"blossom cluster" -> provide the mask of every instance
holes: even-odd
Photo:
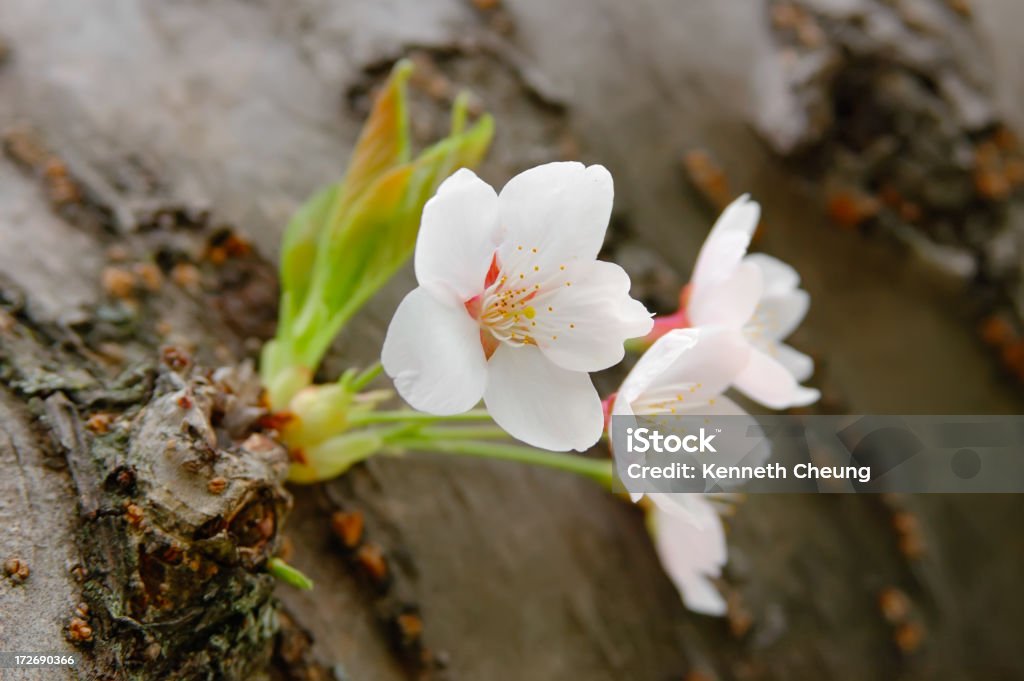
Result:
[[[630,295],[631,281],[621,266],[599,259],[615,198],[613,180],[605,167],[571,162],[550,163],[521,172],[497,192],[470,169],[484,157],[494,129],[486,113],[469,126],[465,96],[454,100],[451,134],[414,157],[411,151],[406,91],[411,65],[400,61],[381,90],[343,180],[323,189],[298,211],[287,228],[282,244],[280,318],[277,333],[263,348],[260,375],[282,439],[292,453],[291,482],[308,483],[331,478],[372,455],[424,451],[495,458],[547,466],[585,475],[609,487],[614,474],[610,460],[570,453],[593,449],[617,416],[744,414],[743,408],[726,394],[732,389],[768,408],[779,409],[808,405],[820,398],[817,390],[801,385],[814,372],[812,359],[783,343],[808,312],[809,297],[794,269],[771,256],[748,253],[761,208],[743,195],[721,214],[698,255],[690,282],[680,293],[678,311],[656,317]],[[716,586],[727,557],[722,499],[705,494],[657,494],[632,498],[645,506],[660,560],[692,610],[719,616],[727,607]],[[335,383],[315,384],[312,377],[332,342],[361,307],[411,256],[418,285],[400,302],[388,328],[379,364],[362,371],[348,370]],[[590,375],[623,362],[627,348],[644,350],[616,392],[602,399]],[[382,410],[393,394],[389,387],[371,386],[382,370],[411,409]],[[292,584],[302,582],[278,559],[270,568]]]
[[[742,195],[718,219],[701,250],[678,312],[656,319],[629,294],[631,280],[620,266],[597,259],[612,208],[613,182],[606,168],[575,163],[550,163],[516,175],[498,194],[471,171],[464,168],[445,181],[425,208],[414,257],[418,286],[399,304],[383,346],[382,363],[400,395],[416,409],[443,416],[470,410],[482,399],[494,421],[520,441],[548,450],[587,450],[601,438],[607,412],[616,415],[700,414],[744,414],[743,408],[724,394],[730,387],[769,408],[782,409],[810,404],[820,398],[817,390],[800,385],[813,372],[813,360],[782,342],[804,318],[810,301],[794,269],[769,255],[747,253],[760,213],[759,205]],[[726,603],[709,582],[718,576],[726,558],[724,528],[713,501],[699,494],[651,494],[652,524],[660,557],[691,609],[722,615]],[[615,394],[602,402],[588,374],[620,363],[626,340],[640,338],[647,348]]]

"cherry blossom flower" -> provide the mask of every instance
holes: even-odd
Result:
[[[708,327],[672,330],[658,340],[642,355],[621,385],[619,391],[611,397],[609,432],[614,447],[614,429],[633,420],[624,417],[647,416],[746,415],[745,411],[733,401],[722,394],[745,368],[751,350],[740,332],[733,329]],[[662,494],[663,502],[677,500],[684,506],[688,494]],[[631,498],[636,502],[644,495],[639,492],[631,492]],[[613,451],[618,460],[628,456],[625,452]]]
[[[718,507],[710,496],[698,494],[672,495],[686,497],[686,512],[681,512],[676,505],[663,503],[661,494],[650,494],[654,506],[648,518],[655,548],[664,569],[680,593],[686,606],[692,611],[715,616],[723,616],[726,612],[726,603],[714,584],[714,579],[720,577],[722,568],[727,563],[727,547],[724,528]]]
[[[813,361],[806,355],[783,343],[804,318],[809,306],[809,295],[799,287],[800,277],[792,267],[768,255],[746,253],[760,216],[759,205],[744,195],[728,206],[716,222],[699,253],[690,284],[682,291],[680,312],[656,320],[654,338],[662,335],[672,328],[687,326],[721,326],[741,329],[751,349],[748,364],[735,380],[735,387],[752,399],[770,408],[781,409],[813,403],[821,397],[819,391],[799,385],[813,373]]]
[[[645,416],[745,415],[743,409],[722,394],[745,368],[752,350],[740,330],[721,327],[671,329],[644,353],[612,398],[610,430],[633,421],[630,417]],[[657,492],[646,495],[650,502],[649,519],[656,549],[663,566],[691,610],[711,615],[725,614],[725,603],[712,582],[728,559],[723,526],[714,502],[725,495]],[[638,502],[645,494],[632,491],[631,498]],[[623,452],[614,451],[616,459],[627,455]]]
[[[650,312],[629,296],[630,278],[620,266],[596,260],[605,235],[613,199],[612,179],[606,168],[575,163],[552,163],[528,170],[510,180],[499,195],[470,170],[462,169],[446,180],[425,207],[415,253],[415,269],[419,286],[400,303],[386,335],[381,362],[403,398],[416,409],[443,416],[465,412],[483,399],[492,417],[505,431],[529,444],[552,450],[585,450],[599,440],[603,423],[602,405],[588,373],[612,366],[624,357],[624,340],[648,334],[652,326]]]
[[[745,367],[751,350],[740,332],[726,328],[705,327],[672,330],[657,341],[641,356],[616,393],[611,411],[612,415],[630,415],[745,414],[741,407],[722,394]]]

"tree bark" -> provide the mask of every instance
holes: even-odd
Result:
[[[75,2],[71,0],[0,0],[0,117],[7,152],[0,162],[0,463],[0,562],[17,558],[29,575],[0,577],[0,650],[79,650],[85,659],[78,676],[46,670],[13,678],[564,679],[1014,678],[1024,676],[1018,645],[1024,544],[1001,528],[1023,505],[1018,497],[752,496],[730,520],[729,619],[720,621],[687,614],[657,563],[638,510],[569,475],[505,464],[423,457],[372,460],[341,479],[306,489],[281,486],[283,453],[265,437],[242,364],[272,332],[276,299],[272,261],[283,224],[302,198],[341,173],[375,85],[396,58],[411,53],[418,64],[413,132],[420,142],[437,136],[451,97],[464,86],[497,118],[498,134],[482,175],[497,185],[529,165],[567,156],[607,165],[616,179],[616,209],[607,251],[626,266],[647,303],[667,312],[715,213],[688,181],[680,159],[698,147],[711,153],[735,191],[748,190],[765,205],[761,249],[796,265],[815,304],[795,343],[816,355],[826,409],[863,413],[1019,413],[1022,396],[975,333],[980,301],[963,280],[880,233],[868,235],[828,225],[823,188],[798,159],[780,159],[757,131],[765,95],[750,76],[784,46],[766,3],[732,0],[711,3],[506,0],[493,10],[462,0],[431,2]],[[999,122],[1021,129],[1020,109],[1007,107],[1024,88],[1013,21],[1022,11],[1012,0],[985,0],[956,29],[991,47],[996,70],[982,96]],[[325,365],[325,375],[376,359],[386,322],[413,279],[405,271],[351,324]],[[311,593],[273,585],[262,564],[279,547],[317,584]],[[332,529],[332,520],[366,524],[349,546]],[[807,12],[845,3],[801,2]],[[622,374],[598,377],[607,392]],[[697,185],[713,198],[720,180]]]

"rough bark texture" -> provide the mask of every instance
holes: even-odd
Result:
[[[415,133],[424,140],[443,125],[442,111],[458,87],[468,87],[497,118],[499,133],[483,175],[498,184],[522,167],[564,156],[604,163],[616,178],[616,216],[608,248],[630,271],[648,303],[667,310],[714,213],[686,180],[680,159],[698,147],[712,153],[735,191],[748,189],[764,203],[766,220],[758,247],[794,263],[816,303],[795,344],[817,355],[826,409],[866,413],[1019,413],[1023,400],[975,332],[979,313],[990,307],[958,276],[888,239],[829,225],[826,183],[797,159],[779,160],[761,134],[771,94],[750,81],[792,36],[767,4],[751,0],[602,2],[510,0],[486,11],[465,0],[378,2],[76,2],[72,0],[0,0],[0,116],[7,154],[0,161],[0,365],[4,381],[0,396],[0,560],[19,558],[30,574],[0,578],[0,650],[83,650],[83,678],[160,678],[521,679],[801,678],[1018,678],[1024,544],[1002,526],[1022,510],[1018,497],[753,497],[730,520],[729,617],[725,622],[687,615],[657,563],[637,511],[574,477],[503,464],[418,458],[373,461],[339,481],[300,490],[279,538],[285,505],[273,448],[253,436],[245,398],[227,409],[225,376],[184,368],[160,346],[181,348],[201,367],[236,366],[273,330],[273,270],[219,225],[232,225],[272,261],[282,225],[303,196],[339,174],[365,112],[369,93],[393,59],[412,52],[421,67]],[[972,47],[929,69],[989,75],[976,91],[993,121],[1021,129],[1020,4],[1010,0],[975,2],[973,28],[942,2],[799,2],[830,46],[864,27],[855,14],[883,4],[941,11],[946,31],[991,48],[991,58]],[[340,340],[326,371],[374,359],[385,323],[412,279],[406,273],[389,286]],[[318,583],[311,594],[271,585],[261,561],[278,541],[291,546],[291,560]],[[365,519],[363,534],[347,548],[332,531],[331,517]],[[720,199],[721,177],[697,173],[703,193]],[[967,124],[943,132],[942,140],[974,139]],[[839,169],[831,145],[814,161]],[[47,670],[11,678],[75,678]],[[230,482],[221,495],[208,487],[218,476]],[[827,108],[834,89],[815,90]]]

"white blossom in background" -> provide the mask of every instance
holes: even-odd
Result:
[[[614,397],[609,428],[615,429],[617,417],[620,423],[629,422],[631,416],[746,415],[740,406],[722,394],[746,366],[751,349],[740,331],[734,329],[706,327],[671,330],[657,340],[640,358]],[[724,615],[726,605],[713,583],[728,558],[722,523],[713,502],[714,496],[697,493],[652,493],[647,496],[653,505],[649,516],[656,549],[665,570],[691,610],[712,615]],[[635,502],[642,497],[641,493],[630,493]],[[615,451],[616,459],[628,455]]]
[[[735,329],[706,327],[671,330],[660,338],[642,355],[612,398],[609,423],[610,440],[614,448],[616,422],[630,422],[621,417],[644,416],[747,415],[742,408],[723,394],[747,365],[750,349],[742,334]],[[613,451],[617,461],[627,460],[630,455],[624,452]],[[644,495],[632,492],[632,500],[637,501]],[[685,498],[687,494],[665,496]]]
[[[575,163],[553,163],[530,169],[511,179],[499,194],[466,168],[448,178],[425,207],[415,253],[415,271],[419,285],[402,300],[388,329],[381,360],[401,396],[414,408],[438,415],[462,414],[483,399],[494,421],[512,435],[529,444],[551,450],[585,450],[599,440],[603,427],[602,404],[587,372],[608,368],[622,360],[625,340],[647,334],[653,326],[650,313],[629,295],[630,279],[620,266],[595,259],[604,240],[613,201],[613,182],[606,168]]]
[[[616,422],[629,423],[624,417],[645,416],[745,416],[746,412],[735,402],[722,394],[733,382],[748,362],[751,350],[740,332],[726,328],[674,329],[655,341],[641,356],[612,399],[608,428],[611,442],[614,446]],[[639,462],[636,455],[615,451],[614,456],[619,465]],[[632,492],[633,501],[637,501],[644,495]]]
[[[751,350],[740,332],[727,328],[704,327],[672,330],[658,340],[641,356],[616,393],[611,411],[613,416],[631,415],[746,414],[744,410],[723,394],[747,364]]]
[[[650,498],[654,505],[649,520],[657,554],[666,573],[675,585],[687,607],[692,611],[714,616],[726,615],[726,602],[714,584],[727,561],[727,546],[724,527],[718,507],[709,496],[698,494],[672,495],[686,497],[686,511],[680,511],[675,503],[665,504],[661,494],[650,494]]]
[[[813,373],[813,360],[783,343],[804,318],[809,306],[809,295],[799,287],[800,277],[792,267],[772,257],[761,254],[746,254],[758,222],[761,207],[744,195],[729,205],[715,223],[698,256],[689,288],[686,310],[687,322],[693,326],[722,326],[741,329],[751,349],[748,364],[736,378],[734,386],[752,399],[770,408],[781,409],[810,404],[820,399],[820,391],[799,385]]]

